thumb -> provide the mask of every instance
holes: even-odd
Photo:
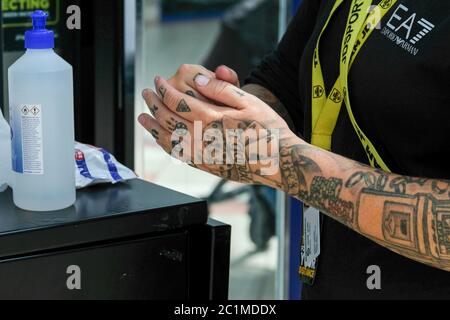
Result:
[[[202,74],[198,74],[194,80],[196,88],[200,94],[214,101],[216,101],[230,107],[233,107],[238,109],[242,109],[244,100],[246,97],[246,93],[240,89],[233,85],[227,82],[210,77]]]
[[[240,87],[239,78],[236,72],[232,69],[224,65],[222,65],[217,68],[215,72],[217,80],[218,79],[227,82],[234,85],[238,87]]]

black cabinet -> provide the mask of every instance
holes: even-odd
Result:
[[[228,294],[230,236],[231,230],[229,226],[208,219],[207,206],[204,202],[140,180],[136,180],[117,186],[103,186],[90,188],[79,192],[77,203],[73,208],[51,213],[35,213],[23,211],[14,207],[10,191],[0,195],[0,299],[168,299],[174,300],[197,299],[226,299]]]

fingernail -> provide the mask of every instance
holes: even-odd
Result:
[[[227,70],[227,71],[231,73],[232,71],[228,66],[224,65],[221,66]]]
[[[145,115],[143,114],[141,114],[138,118],[138,122],[143,126],[145,125],[146,121]]]
[[[196,82],[198,86],[202,87],[207,86],[211,79],[201,74],[198,74],[195,79],[195,83]]]
[[[158,83],[160,80],[160,76],[156,76],[154,80],[155,87],[157,88],[158,87]]]
[[[146,98],[149,94],[149,90],[148,89],[144,89],[142,92],[142,93],[143,98]]]

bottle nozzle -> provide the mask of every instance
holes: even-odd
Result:
[[[47,13],[41,10],[36,10],[30,15],[32,19],[33,29],[34,30],[41,30],[45,29],[46,25],[46,22],[48,15]]]

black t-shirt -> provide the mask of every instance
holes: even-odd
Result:
[[[374,31],[361,50],[351,70],[349,78],[350,97],[357,122],[376,147],[383,159],[393,172],[405,175],[443,179],[450,179],[450,159],[448,155],[450,130],[450,0],[399,0],[382,20],[380,29]],[[322,239],[322,251],[315,286],[304,286],[304,299],[450,299],[450,273],[429,267],[396,254],[361,236],[329,218],[324,218]],[[311,96],[313,51],[319,34],[334,4],[334,0],[303,0],[302,4],[277,50],[265,59],[249,78],[247,82],[260,84],[275,94],[288,110],[297,126],[297,132],[309,142],[311,135]],[[339,55],[351,0],[345,0],[334,16],[322,38],[320,49],[321,60],[327,92],[337,79],[339,70]],[[343,105],[333,137],[332,151],[367,165],[368,161]],[[373,265],[380,266],[382,274],[382,290],[370,291],[367,287],[367,268]]]

